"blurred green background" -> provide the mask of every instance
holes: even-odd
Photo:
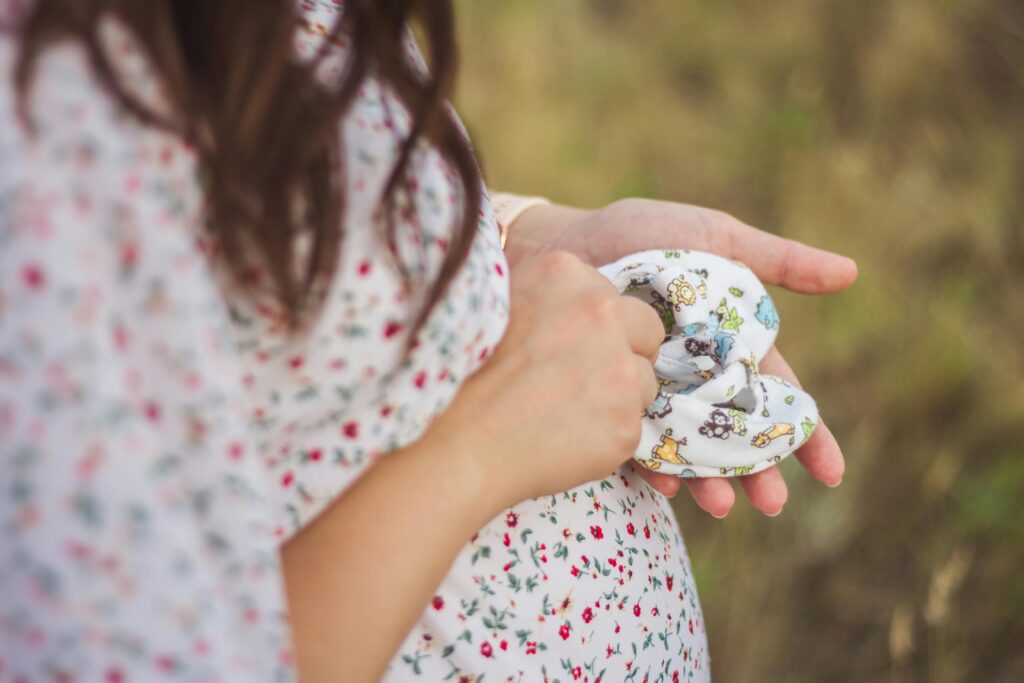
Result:
[[[862,268],[858,285],[838,297],[812,298],[776,293],[783,319],[780,344],[843,445],[849,463],[843,486],[831,491],[810,480],[792,459],[783,463],[791,498],[781,516],[768,520],[741,503],[725,521],[711,520],[683,493],[675,503],[697,573],[716,681],[1024,681],[1024,139],[1024,2],[1020,0],[791,0],[724,2],[713,0],[460,0],[457,8],[463,59],[457,104],[479,148],[491,186],[592,208],[631,194],[717,207],[761,228],[854,256]]]

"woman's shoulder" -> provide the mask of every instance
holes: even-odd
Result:
[[[27,63],[24,59],[23,44],[17,34],[0,33],[0,160],[0,186],[8,186],[26,176],[33,165],[46,164],[54,171],[76,174],[92,172],[88,179],[93,184],[106,177],[95,173],[110,171],[136,163],[156,144],[185,146],[178,137],[142,122],[129,109],[110,81],[99,73],[86,46],[74,38],[58,39],[45,44]],[[158,78],[129,32],[113,19],[100,22],[101,49],[109,50],[119,84],[136,102],[161,116],[170,110]]]

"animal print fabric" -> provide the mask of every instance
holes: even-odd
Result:
[[[652,250],[629,255],[599,269],[620,291],[650,303],[658,311],[667,332],[654,368],[659,382],[659,395],[644,412],[642,438],[633,457],[644,467],[685,478],[746,475],[766,469],[780,461],[809,438],[818,422],[818,411],[811,395],[780,378],[759,373],[758,364],[774,343],[780,322],[774,303],[756,276],[744,265],[708,253],[682,250]]]

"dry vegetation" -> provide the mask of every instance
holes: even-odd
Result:
[[[683,495],[676,505],[697,572],[717,681],[891,681],[1024,681],[1024,136],[1024,4],[1017,0],[792,0],[725,2],[714,0],[462,0],[458,4],[463,55],[459,107],[480,149],[491,185],[593,207],[628,194],[667,198],[719,207],[765,229],[853,255],[861,265],[861,281],[844,295],[819,300],[780,294],[781,346],[819,402],[848,455],[848,476],[835,492],[811,482],[793,461],[784,464],[792,495],[784,513],[771,521],[741,507],[723,523],[708,519]]]

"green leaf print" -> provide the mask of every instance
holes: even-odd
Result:
[[[744,291],[738,288],[734,287],[730,287],[728,291],[734,296],[738,297],[742,297],[744,295]]]
[[[419,661],[422,659],[430,656],[417,652],[415,657],[406,654],[402,656],[404,662],[411,665],[414,673],[418,676],[422,674],[422,672]]]
[[[811,435],[816,427],[816,422],[811,421],[809,417],[805,417],[801,424],[803,430],[805,442]]]
[[[483,546],[473,553],[471,560],[471,564],[475,564],[479,558],[489,558],[491,554],[490,546]]]
[[[723,298],[715,312],[720,316],[722,321],[721,328],[738,332],[745,319],[740,317],[735,307],[729,309],[727,299]]]

